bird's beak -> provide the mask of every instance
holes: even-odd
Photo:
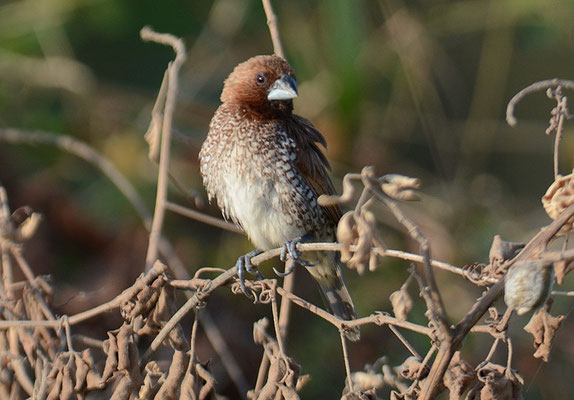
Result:
[[[277,100],[289,100],[297,97],[297,90],[296,81],[291,77],[289,75],[283,74],[280,78],[275,81],[269,91],[267,96],[268,100],[272,101]]]

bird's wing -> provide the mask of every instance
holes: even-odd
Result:
[[[292,115],[292,117],[287,125],[289,136],[295,140],[297,148],[297,156],[296,167],[307,182],[317,194],[319,196],[323,194],[330,195],[336,194],[333,184],[328,173],[330,166],[328,161],[318,145],[320,144],[326,147],[326,142],[322,134],[306,119],[297,115]],[[331,206],[327,207],[323,207],[329,219],[336,225],[342,214],[339,206]]]

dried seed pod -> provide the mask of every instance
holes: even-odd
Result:
[[[464,360],[462,359],[460,351],[456,351],[443,378],[443,384],[449,391],[449,399],[460,399],[464,393],[476,379],[476,375],[472,366]]]
[[[255,344],[264,345],[266,342],[267,338],[266,334],[266,330],[269,325],[269,320],[266,318],[262,318],[254,323],[253,328],[253,336],[254,342]]]
[[[574,270],[574,262],[572,261],[560,260],[554,263],[554,269],[557,283],[561,285],[566,275],[573,270]]]
[[[420,200],[420,196],[414,190],[420,188],[420,181],[419,179],[397,174],[389,174],[379,178],[383,192],[393,199],[409,201]]]
[[[215,387],[216,381],[208,369],[207,364],[202,364],[196,361],[190,360],[190,365],[181,386],[180,400],[194,399],[201,400],[216,399]]]
[[[301,390],[305,385],[311,381],[311,375],[307,374],[303,375],[300,375],[297,381],[297,383],[295,389],[297,392]]]
[[[136,332],[138,334],[147,334],[156,335],[166,324],[177,310],[175,302],[175,289],[167,286],[163,286],[151,314],[146,318],[144,327]],[[179,323],[175,328],[171,330],[167,338],[167,342],[173,349],[181,351],[186,351],[189,347],[187,340]]]
[[[389,298],[391,302],[394,314],[397,319],[403,321],[407,319],[408,315],[412,308],[413,304],[412,300],[406,288],[401,287],[400,289],[392,293]]]
[[[515,310],[518,315],[522,315],[543,305],[547,299],[552,287],[554,280],[554,271],[552,262],[542,259],[537,259],[516,263],[511,267],[506,276],[504,300],[507,306]]]
[[[480,399],[500,399],[517,400],[522,399],[522,394],[521,392],[524,381],[522,377],[514,370],[509,370],[503,366],[491,363],[489,363],[478,370],[477,377],[483,386],[480,392]]]
[[[21,243],[31,238],[36,231],[42,218],[41,214],[33,211],[29,206],[23,206],[14,211],[11,216],[0,221],[0,236],[17,243]]]
[[[130,353],[135,351],[137,353],[137,349],[133,341],[133,331],[130,325],[124,323],[119,329],[116,334],[118,351],[118,361],[117,368],[119,371],[123,370],[130,371],[132,366],[131,361],[133,357]]]
[[[556,317],[550,315],[544,307],[538,313],[534,314],[528,324],[524,328],[524,330],[530,333],[534,336],[534,347],[538,350],[534,353],[534,357],[541,358],[546,362],[548,362],[551,348],[553,342],[557,331],[565,318],[563,315]]]
[[[422,364],[421,360],[413,356],[409,356],[397,369],[397,370],[403,378],[409,380],[422,379],[427,375],[429,371],[428,366]]]
[[[149,400],[153,398],[160,388],[165,379],[165,375],[155,361],[151,361],[146,364],[144,371],[145,371],[144,384],[140,388],[138,395],[138,398],[144,400]]]
[[[545,210],[550,217],[554,220],[567,208],[574,202],[574,182],[572,179],[573,175],[572,173],[566,176],[558,176],[554,182],[550,186],[541,200]],[[559,231],[558,235],[563,235],[573,230],[574,216],[567,221],[567,222]]]
[[[353,383],[353,387],[355,390],[366,391],[371,389],[375,389],[379,390],[383,389],[384,383],[384,378],[381,373],[377,373],[373,371],[366,372],[360,371],[351,373],[351,379]]]
[[[340,400],[377,400],[378,398],[374,389],[366,390],[365,391],[356,389],[352,392],[347,393],[342,396]]]
[[[257,400],[274,399],[283,399],[287,400],[292,399],[300,399],[295,389],[297,385],[297,382],[300,370],[300,366],[291,358],[283,355],[282,357],[277,357],[272,360],[269,369],[266,383],[256,397]]]
[[[63,378],[62,374],[57,374],[56,378],[52,386],[51,390],[50,390],[46,399],[49,400],[59,400],[62,387],[62,384]]]
[[[175,351],[172,360],[167,376],[160,389],[154,398],[158,400],[165,399],[175,399],[185,375],[189,361],[189,355],[181,351]]]
[[[145,274],[141,274],[129,290],[129,296],[120,304],[120,311],[124,319],[130,322],[140,314],[145,318],[154,308],[160,293],[160,289],[164,286],[168,278],[165,273],[168,268],[157,260],[152,269]]]
[[[74,385],[73,378],[75,376],[75,372],[71,366],[67,364],[61,372],[62,377],[63,375],[62,381],[62,385],[60,395],[60,400],[72,400],[76,398],[76,393],[74,389]]]
[[[348,262],[352,256],[352,254],[349,249],[357,235],[354,226],[354,217],[353,219],[354,211],[349,211],[342,216],[338,224],[337,229],[337,238],[338,242],[342,244],[343,248],[341,251],[341,261],[344,263]]]
[[[108,332],[108,339],[104,341],[103,345],[103,349],[107,356],[105,363],[104,369],[102,375],[102,383],[106,382],[112,375],[117,369],[118,361],[118,351],[117,340],[115,336],[110,332]]]
[[[516,255],[525,245],[524,243],[511,242],[500,239],[502,238],[498,235],[495,235],[490,249],[489,256],[489,260],[492,267],[496,270],[506,261],[511,259],[515,257]]]
[[[347,263],[350,268],[356,269],[359,274],[362,274],[371,262],[371,256],[373,240],[376,228],[375,226],[376,220],[374,214],[367,210],[363,209],[358,219],[356,219],[356,230],[357,228],[358,239],[355,253]]]
[[[124,372],[121,376],[117,384],[114,389],[112,396],[111,395],[110,400],[129,400],[132,393],[136,388],[129,374]]]
[[[84,360],[83,353],[89,351],[85,349],[82,354],[78,353],[73,353],[75,367],[75,371],[74,382],[75,380],[74,391],[78,392],[82,391],[86,386],[86,380],[89,370],[94,366],[89,364]]]
[[[27,240],[31,238],[35,233],[42,219],[42,215],[39,213],[33,211],[30,207],[25,206],[19,208],[14,211],[11,217],[15,227],[14,234],[14,240],[18,242],[22,242]]]

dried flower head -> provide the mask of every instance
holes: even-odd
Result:
[[[547,299],[552,287],[554,279],[554,271],[552,262],[541,259],[515,263],[510,269],[506,277],[504,300],[508,307],[514,309],[518,315],[522,315],[541,306]]]
[[[558,176],[545,193],[541,200],[546,212],[552,219],[556,219],[564,210],[574,203],[574,182],[572,179],[573,175],[572,173],[566,176]],[[558,235],[563,235],[573,230],[574,216],[568,220],[568,221],[559,231]]]

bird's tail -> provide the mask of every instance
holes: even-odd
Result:
[[[316,257],[313,261],[315,265],[307,268],[319,286],[321,295],[327,308],[330,313],[339,318],[345,320],[352,320],[357,318],[357,314],[351,297],[342,277],[340,258],[338,254],[330,252],[316,252]],[[358,341],[360,338],[360,331],[358,327],[354,327],[345,332],[346,337],[352,341]]]

